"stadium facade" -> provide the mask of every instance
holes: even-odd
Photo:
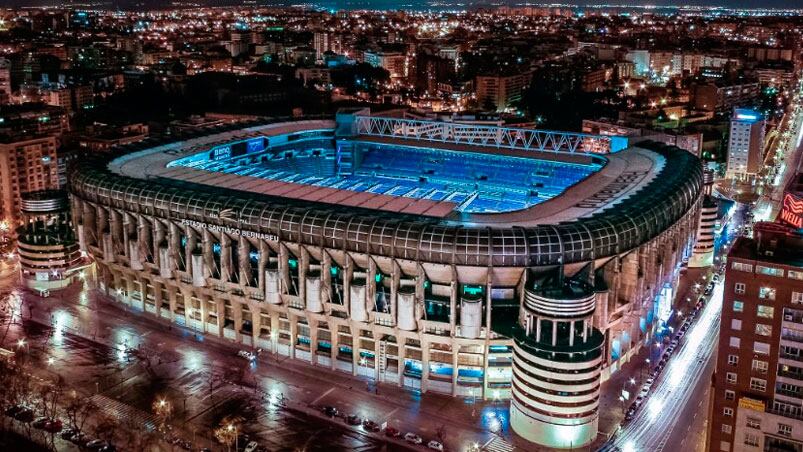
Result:
[[[596,437],[601,382],[630,358],[672,312],[671,284],[693,245],[703,187],[700,160],[679,148],[647,142],[629,146],[621,138],[378,117],[367,111],[351,111],[326,119],[272,121],[129,145],[115,155],[81,161],[71,169],[72,206],[81,246],[97,260],[98,288],[127,306],[193,330],[321,366],[405,387],[466,397],[511,399],[511,428],[528,440],[551,447],[580,447]]]

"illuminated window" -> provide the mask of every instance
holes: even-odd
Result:
[[[747,427],[760,430],[761,428],[761,421],[760,419],[748,417],[746,423]]]
[[[738,294],[744,294],[745,292],[746,287],[744,283],[735,283],[735,293]]]
[[[758,317],[767,318],[773,318],[774,314],[774,308],[769,306],[759,305],[757,309],[757,315]]]
[[[757,447],[759,444],[759,436],[750,433],[746,433],[745,436],[744,444],[748,446]]]
[[[771,287],[761,287],[759,290],[759,298],[764,299],[771,300],[775,300],[776,296],[776,289]]]
[[[730,435],[732,432],[732,426],[727,424],[722,424],[722,432],[725,434]]]
[[[792,435],[792,426],[787,424],[779,423],[778,426],[778,434],[781,435],[786,436],[788,437]]]
[[[756,324],[755,333],[762,336],[770,336],[772,333],[772,329],[771,325],[761,324]]]
[[[770,352],[770,347],[769,343],[757,342],[758,341],[754,342],[754,350],[753,348],[754,353],[763,354],[769,354]]]
[[[779,277],[784,277],[784,270],[779,268],[769,267],[759,265],[756,267],[757,273],[761,274]]]
[[[767,383],[766,380],[758,378],[751,378],[750,383],[750,389],[753,390],[761,392],[765,392]]]
[[[734,301],[733,304],[733,311],[736,312],[742,312],[743,310],[744,303],[741,301]]]
[[[734,330],[741,330],[742,322],[741,320],[737,319],[732,319],[731,322],[731,329]]]
[[[788,278],[800,280],[803,280],[803,272],[790,270],[787,273]]]
[[[726,373],[726,382],[729,384],[736,384],[737,382],[737,374],[735,373],[730,372]]]
[[[729,344],[731,347],[738,348],[740,347],[740,338],[736,337],[730,337]]]
[[[752,362],[752,371],[762,374],[766,374],[768,370],[768,362],[754,359]]]
[[[791,301],[794,304],[803,304],[803,292],[792,292]]]
[[[738,262],[734,262],[732,265],[733,270],[748,272],[752,272],[752,265]]]

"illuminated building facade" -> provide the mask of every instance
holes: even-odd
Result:
[[[511,399],[511,427],[525,439],[551,447],[568,448],[586,445],[596,436],[600,383],[627,361],[657,326],[658,303],[664,285],[673,280],[695,237],[703,181],[699,159],[682,150],[653,142],[631,147],[612,137],[377,117],[364,111],[338,114],[336,118],[248,124],[207,135],[173,136],[169,142],[131,144],[116,154],[79,162],[72,172],[73,213],[82,248],[98,261],[98,288],[124,305],[196,332],[217,336],[320,366],[405,387],[466,397]]]
[[[726,174],[727,178],[742,180],[746,180],[756,176],[762,167],[763,159],[765,128],[765,122],[761,114],[755,111],[746,109],[735,109],[730,125],[730,134],[728,144],[728,154]]]

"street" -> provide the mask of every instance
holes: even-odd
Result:
[[[197,447],[220,448],[210,433],[224,422],[237,422],[243,432],[269,450],[405,450],[403,441],[388,442],[378,433],[369,435],[360,427],[350,427],[341,419],[327,420],[319,413],[318,406],[332,405],[345,414],[353,414],[395,427],[403,433],[413,431],[427,440],[441,436],[449,450],[463,450],[471,444],[483,445],[492,442],[497,451],[513,450],[490,431],[507,434],[507,404],[503,402],[482,403],[434,394],[421,395],[384,384],[375,389],[348,375],[336,373],[265,353],[253,364],[237,356],[231,346],[134,314],[129,314],[84,287],[44,299],[16,289],[16,274],[7,263],[0,270],[0,295],[14,306],[12,316],[5,315],[3,328],[8,327],[2,346],[30,355],[38,364],[36,374],[42,377],[76,382],[105,413],[112,414],[123,422],[153,427],[156,423],[151,405],[158,399],[168,400],[174,409],[170,423]],[[25,341],[25,348],[14,347],[21,340]]]

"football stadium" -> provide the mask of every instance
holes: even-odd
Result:
[[[117,302],[200,335],[209,335],[338,371],[423,392],[437,392],[465,398],[510,399],[510,426],[523,438],[548,447],[567,448],[589,444],[596,436],[601,382],[622,366],[673,312],[672,288],[682,263],[692,251],[704,177],[698,158],[678,148],[648,141],[633,143],[624,138],[385,116],[354,109],[327,118],[284,118],[213,128],[128,145],[111,154],[83,159],[70,169],[73,218],[82,248],[96,260],[98,289]]]

